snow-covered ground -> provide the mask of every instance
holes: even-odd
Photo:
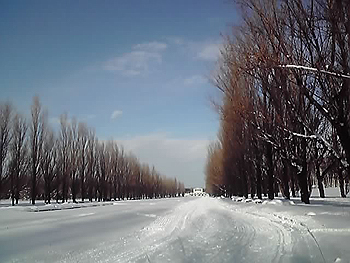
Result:
[[[53,202],[52,204],[46,204],[42,201],[37,201],[37,205],[32,205],[28,202],[30,201],[26,201],[20,200],[19,205],[13,206],[11,206],[11,201],[9,200],[4,200],[0,201],[0,212],[2,208],[3,209],[7,209],[24,210],[31,212],[40,212],[49,211],[60,210],[73,209],[90,207],[101,206],[113,205],[117,202],[85,202],[77,203],[71,202],[61,203],[57,203]]]
[[[328,198],[322,199],[314,197],[310,205],[302,204],[296,199],[289,201],[281,200],[256,202],[206,197],[197,197],[117,202],[110,202],[111,205],[64,210],[33,212],[28,211],[41,211],[26,207],[8,208],[0,208],[0,262],[350,262],[350,199],[335,198],[327,189]]]

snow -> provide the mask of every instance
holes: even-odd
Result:
[[[124,205],[128,202],[137,202],[142,200],[130,200],[114,201],[96,202],[98,201],[88,202],[90,201],[82,202],[75,202],[69,201],[65,203],[59,203],[45,204],[43,201],[39,200],[36,205],[31,205],[28,200],[20,200],[19,205],[11,206],[11,200],[0,200],[0,209],[6,209],[25,210],[31,212],[41,212],[61,210],[82,208],[97,207],[113,205]],[[150,203],[150,205],[154,205],[156,203]]]
[[[350,75],[342,74],[325,70],[310,67],[298,65],[279,65],[280,68],[287,68],[296,69],[300,69],[308,71],[319,72],[330,75],[337,77],[343,78],[350,79]]]
[[[317,191],[314,191],[309,205],[302,204],[296,197],[288,201],[278,197],[273,201],[238,197],[226,198],[194,197],[152,200],[109,202],[114,205],[84,207],[84,209],[66,209],[33,213],[26,207],[11,209],[0,209],[0,262],[350,262],[350,227],[350,198],[339,198],[339,189],[326,189],[326,199],[317,198]]]
[[[96,213],[91,212],[93,213],[83,213],[78,215],[78,217],[82,217],[94,215]]]
[[[309,212],[305,215],[312,216],[316,216],[316,213],[312,212]]]
[[[292,132],[291,133],[292,135],[298,137],[309,139],[315,139],[318,137],[315,135],[306,135],[298,133]]]

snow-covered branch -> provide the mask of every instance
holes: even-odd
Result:
[[[308,139],[316,139],[324,145],[329,151],[330,152],[336,157],[342,165],[346,168],[349,166],[348,162],[337,152],[327,140],[320,135],[318,134],[306,135],[298,133],[293,132],[286,129],[283,129],[291,134],[289,135],[292,136]]]
[[[350,79],[350,75],[347,75],[334,72],[320,69],[309,67],[298,65],[280,65],[277,67],[282,68],[300,69],[314,72],[319,72],[325,74],[337,77],[342,78]]]
[[[317,136],[315,135],[306,135],[298,133],[288,131],[292,134],[290,135],[292,135],[296,137],[299,137],[307,139],[317,139]]]

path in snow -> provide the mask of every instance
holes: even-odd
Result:
[[[350,215],[350,203],[348,199],[337,199],[331,198],[323,200],[315,199],[311,205],[302,204],[296,199],[292,201],[277,200],[260,202],[235,202],[230,199],[202,198],[188,198],[117,202],[113,205],[56,211],[30,212],[27,208],[0,209],[0,262],[151,262],[321,262],[350,262],[350,233],[349,229]]]
[[[322,256],[315,242],[307,229],[295,221],[290,221],[267,214],[261,215],[214,198],[199,198],[192,201],[182,204],[166,215],[159,217],[149,225],[136,233],[122,239],[118,242],[101,244],[97,247],[69,259],[69,261],[84,262],[323,262]],[[62,262],[67,262],[66,258]]]

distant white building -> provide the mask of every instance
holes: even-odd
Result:
[[[203,196],[204,194],[203,188],[194,188],[193,191],[193,196]]]

